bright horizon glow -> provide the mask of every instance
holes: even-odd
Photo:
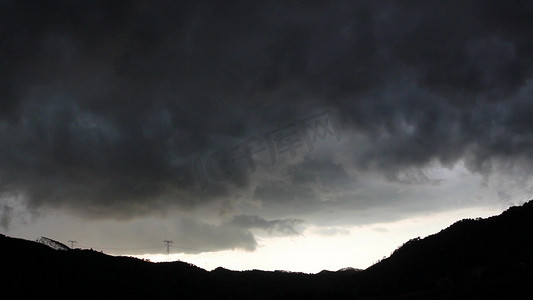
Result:
[[[457,221],[467,218],[485,218],[500,214],[503,210],[499,207],[490,207],[486,208],[468,208],[410,218],[390,223],[379,223],[361,226],[335,227],[351,231],[349,233],[326,237],[316,233],[317,227],[309,227],[302,235],[290,238],[284,237],[273,237],[257,239],[260,245],[256,251],[250,252],[242,250],[231,250],[193,254],[176,253],[168,255],[164,254],[147,254],[132,256],[142,259],[148,259],[153,262],[183,261],[210,271],[218,267],[239,271],[255,269],[269,271],[281,270],[294,272],[317,273],[323,270],[335,271],[347,267],[365,269],[383,258],[388,256],[396,249],[410,239],[418,237],[424,237],[439,232]]]

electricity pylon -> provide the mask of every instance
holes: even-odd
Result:
[[[170,245],[173,244],[173,241],[169,240],[165,240],[163,241],[166,245],[167,255],[171,254],[170,253]]]

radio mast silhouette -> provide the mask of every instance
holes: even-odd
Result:
[[[75,244],[79,243],[76,241],[70,240],[66,242],[70,243],[70,244],[71,247],[69,248],[73,249],[74,248],[74,244]]]
[[[173,244],[173,241],[169,240],[165,240],[163,241],[166,245],[166,247],[167,255],[171,254],[170,253],[170,245]]]

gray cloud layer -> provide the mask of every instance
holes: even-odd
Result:
[[[264,230],[270,233],[278,233],[284,235],[298,235],[299,233],[294,227],[302,222],[302,220],[294,219],[286,219],[266,220],[256,215],[237,215],[231,220],[230,224],[235,226],[250,229],[255,229],[255,228]]]
[[[448,167],[463,159],[469,171],[490,174],[497,165],[531,167],[533,115],[532,89],[533,7],[528,1],[432,1],[417,2],[375,1],[252,1],[229,5],[214,1],[147,2],[139,1],[119,2],[97,1],[78,2],[1,1],[0,23],[0,189],[6,195],[21,194],[32,211],[44,207],[65,208],[90,218],[126,218],[164,212],[171,207],[187,211],[250,193],[266,208],[281,204],[279,210],[317,211],[351,201],[340,192],[358,180],[350,172],[361,174],[377,172],[389,180],[405,183],[429,182],[418,170],[436,160]],[[252,179],[249,169],[230,166],[233,175],[201,192],[192,168],[194,160],[292,122],[301,120],[327,108],[336,110],[345,137],[358,137],[341,143],[328,139],[334,149],[323,152],[317,151],[302,160],[283,165],[283,180]],[[286,231],[293,227],[280,221],[265,221],[257,216],[236,216],[232,222],[246,228]],[[6,227],[9,211],[4,209],[1,222]],[[334,160],[336,152],[344,153],[345,161]]]

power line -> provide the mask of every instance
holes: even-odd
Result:
[[[80,245],[82,244],[78,245],[81,247],[94,249],[107,250],[135,250],[152,249],[156,249],[160,248],[160,246],[144,247],[99,247],[87,245]]]
[[[73,249],[74,248],[74,244],[77,244],[78,242],[73,240],[69,240],[66,242],[70,243],[70,248]]]
[[[182,249],[191,250],[203,252],[211,252],[214,250],[209,250],[194,248],[186,247],[176,246],[172,246],[174,247]]]
[[[104,247],[87,245],[83,244],[78,244],[79,247],[95,249],[102,250],[134,250],[155,249],[159,249],[160,247],[161,246],[141,247]],[[187,247],[172,245],[172,247],[188,250],[198,251],[203,252],[210,252],[214,250],[201,249],[199,248]],[[171,241],[173,245],[173,242]]]

